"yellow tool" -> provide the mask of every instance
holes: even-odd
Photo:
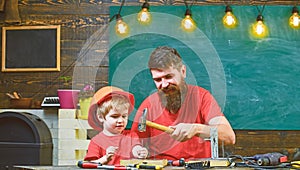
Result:
[[[155,160],[147,159],[131,159],[127,160],[120,160],[120,165],[125,166],[136,164],[143,164],[154,165],[158,165],[163,167],[167,166],[168,162],[168,160],[166,159],[159,159]]]
[[[292,161],[291,163],[292,167],[296,168],[300,168],[300,161]]]
[[[139,120],[138,129],[141,133],[142,132],[146,131],[146,125],[153,128],[163,131],[169,134],[173,133],[174,129],[170,128],[166,126],[162,125],[146,120],[147,116],[147,108],[145,108],[142,115]]]
[[[151,169],[160,170],[164,167],[160,165],[146,164],[137,164],[135,167],[139,169]]]
[[[166,126],[162,125],[146,120],[147,116],[147,108],[144,108],[142,115],[139,119],[138,130],[141,132],[145,132],[146,130],[146,125],[153,128],[163,131],[169,134],[172,134],[174,131],[175,130],[171,128]],[[218,132],[217,127],[214,127],[210,128],[210,139],[209,139],[211,142],[211,158],[214,159],[218,158],[219,157],[218,150]]]

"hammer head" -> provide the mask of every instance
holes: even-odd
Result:
[[[146,123],[147,113],[147,109],[146,107],[143,111],[142,115],[139,120],[138,129],[139,132],[145,132],[146,130]]]

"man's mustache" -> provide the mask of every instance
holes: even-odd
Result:
[[[170,91],[179,90],[177,86],[175,85],[170,85],[166,87],[161,89],[162,92],[164,93],[168,93]]]

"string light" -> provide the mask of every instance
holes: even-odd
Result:
[[[292,14],[290,18],[289,19],[289,23],[290,27],[295,28],[293,29],[297,29],[300,28],[299,12],[298,8],[295,6],[294,6],[292,10]]]
[[[263,38],[269,35],[268,27],[265,25],[262,13],[265,6],[264,4],[262,11],[257,8],[259,10],[259,14],[256,19],[256,23],[252,23],[250,32],[254,37]],[[121,36],[127,36],[129,33],[129,27],[123,20],[120,14],[122,6],[124,5],[125,0],[122,0],[122,3],[119,10],[118,14],[114,15],[111,20],[115,17],[116,17],[116,24],[115,29],[117,34]],[[191,11],[186,2],[186,0],[184,0],[184,1],[186,5],[185,17],[181,22],[181,27],[182,27],[184,31],[191,32],[195,30],[197,26],[196,27],[196,22],[193,20]],[[225,14],[223,17],[223,23],[225,27],[230,28],[234,28],[238,25],[238,21],[234,14],[230,5],[226,5]],[[142,24],[148,25],[147,24],[151,23],[152,19],[152,17],[149,11],[149,6],[148,0],[147,0],[143,3],[141,11],[138,14],[138,21]],[[294,6],[292,10],[292,14],[290,18],[289,19],[289,23],[290,27],[296,29],[300,28],[300,22],[299,11],[297,7],[298,6]]]
[[[185,16],[186,17],[182,20],[181,25],[184,30],[190,32],[194,31],[196,27],[196,23],[194,21],[191,16],[191,12],[190,9],[186,9]]]
[[[127,36],[129,33],[129,27],[123,20],[120,14],[123,6],[125,2],[125,0],[122,0],[121,6],[120,7],[118,13],[111,17],[109,21],[110,22],[115,18],[116,18],[116,22],[115,29],[117,35],[122,36]]]
[[[150,24],[152,19],[151,15],[149,11],[149,6],[150,6],[148,2],[149,1],[145,1],[145,2],[142,6],[142,8],[140,12],[138,14],[138,21],[142,24],[146,25]]]
[[[123,20],[120,14],[117,14],[116,17],[116,22],[115,29],[117,34],[121,36],[127,36],[129,33],[129,27]]]
[[[252,28],[253,34],[255,37],[262,38],[266,37],[268,34],[268,29],[266,25],[264,24],[263,20],[263,16],[259,14],[257,17],[256,22],[256,23],[252,25]]]
[[[267,36],[268,36],[268,29],[266,25],[265,26],[262,14],[264,10],[265,6],[265,3],[262,9],[263,10],[258,10],[260,9],[256,6],[259,13],[256,19],[256,23],[252,24],[252,28],[250,32],[252,35],[253,36],[259,38],[263,38]]]
[[[232,8],[228,5],[227,5],[225,10],[225,14],[223,18],[223,22],[224,26],[228,28],[232,28],[236,27],[237,23],[237,18],[235,16],[232,12]]]

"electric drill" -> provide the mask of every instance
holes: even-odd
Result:
[[[287,162],[287,156],[280,153],[274,152],[275,153],[258,154],[253,157],[254,160],[256,160],[257,164],[261,166],[270,166],[279,165],[280,163]]]

